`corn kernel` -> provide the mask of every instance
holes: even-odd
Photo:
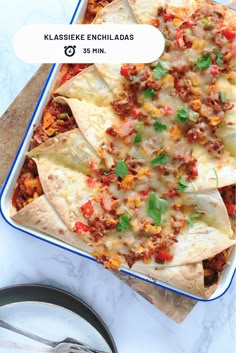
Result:
[[[138,63],[140,64],[136,64],[135,67],[138,72],[140,71],[144,68],[144,64],[142,63]]]
[[[193,100],[190,104],[192,109],[196,111],[197,109],[197,111],[200,110],[200,109],[202,105],[201,101],[198,99],[197,100]]]
[[[121,182],[120,186],[121,186],[122,189],[130,190],[132,188],[134,180],[135,177],[132,175],[126,175]]]
[[[142,168],[144,169],[140,169],[137,174],[139,178],[139,176],[140,176],[147,175],[145,176],[150,176],[151,174],[151,170],[148,168]]]
[[[166,52],[165,51],[161,57],[161,60],[164,61],[170,61],[171,57],[172,56],[168,53]]]
[[[194,95],[199,96],[201,96],[201,92],[202,93],[200,89],[197,87],[191,87],[191,91]]]
[[[162,228],[159,226],[155,226],[148,223],[147,223],[144,228],[144,232],[147,233],[158,234],[160,233]]]
[[[65,124],[64,120],[60,119],[58,119],[57,122],[58,125],[64,125]]]
[[[47,135],[51,137],[52,136],[54,135],[56,131],[54,131],[56,130],[52,128],[48,128],[46,131]]]
[[[200,82],[198,74],[194,73],[191,73],[191,79],[190,77],[193,86],[197,86],[201,83]]]
[[[236,73],[235,72],[231,72],[227,74],[226,77],[229,82],[230,80],[230,83],[235,85],[236,83]]]
[[[215,116],[208,118],[209,123],[211,126],[215,126],[219,125],[222,121],[223,118],[222,118],[218,116]]]
[[[176,27],[181,25],[183,21],[178,18],[174,18],[172,22],[174,25],[175,27],[176,25]]]
[[[177,125],[173,125],[170,129],[169,131],[171,140],[176,141],[181,137],[182,133],[181,128]]]
[[[194,39],[192,43],[192,49],[199,50],[201,50],[205,48],[206,43],[204,39],[202,39],[196,38],[198,39]]]
[[[200,114],[205,117],[208,117],[209,114],[208,109],[205,105],[203,105],[200,111]]]
[[[50,112],[46,112],[44,116],[43,117],[43,125],[45,129],[46,129],[51,126],[54,122],[54,118],[53,116]]]
[[[172,75],[168,74],[162,78],[162,87],[166,88],[170,88],[174,87],[174,77]]]
[[[162,116],[162,115],[159,109],[154,106],[149,102],[145,102],[143,105],[143,109],[147,111],[151,116],[152,117],[157,117],[157,118]]]

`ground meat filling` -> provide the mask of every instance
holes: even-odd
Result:
[[[28,157],[26,157],[25,161],[21,169],[19,177],[17,181],[17,185],[14,191],[12,202],[13,207],[15,207],[17,211],[21,210],[21,209],[44,193],[39,179],[37,167],[34,161]]]
[[[96,16],[99,11],[113,1],[114,0],[88,0],[87,8],[83,21],[84,24],[89,23],[91,23]]]
[[[38,146],[50,138],[55,136],[58,134],[66,132],[78,127],[69,107],[66,105],[62,105],[57,103],[51,99],[47,104],[43,111],[43,115],[41,123],[37,126],[33,134],[30,148],[32,149]]]

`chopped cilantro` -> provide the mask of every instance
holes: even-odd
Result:
[[[199,216],[199,214],[197,213],[192,213],[194,214],[190,214],[187,220],[187,224],[189,227],[193,226],[194,222],[194,220],[198,218]]]
[[[160,225],[161,223],[161,213],[155,209],[149,209],[148,207],[148,215],[153,218],[153,219],[155,223],[155,224]]]
[[[212,65],[212,61],[211,60],[210,55],[209,53],[205,53],[203,56],[196,61],[194,68],[199,68],[201,70],[208,68]]]
[[[217,65],[220,67],[222,67],[223,63],[223,60],[221,58],[217,58],[216,61]]]
[[[188,187],[188,184],[182,175],[181,177],[180,175],[178,183],[177,191],[182,192]]]
[[[160,121],[155,121],[153,125],[155,129],[156,130],[154,131],[161,132],[167,129],[167,126],[166,125],[159,122]]]
[[[161,214],[156,208],[156,199],[157,199],[155,194],[150,194],[149,196],[148,203],[148,207],[147,212],[150,217],[152,217],[155,223],[155,224],[160,225],[161,223]]]
[[[185,108],[177,110],[177,112],[176,119],[181,123],[183,123],[188,119],[189,115],[189,108]]]
[[[159,80],[163,77],[167,75],[168,73],[168,72],[159,61],[156,66],[153,70],[152,73],[153,77]]]
[[[205,28],[207,30],[212,28],[213,24],[212,23],[209,19],[210,18],[206,17],[204,18],[203,18],[201,22],[204,29]]]
[[[151,161],[151,164],[155,166],[158,166],[166,164],[169,161],[169,157],[166,155],[164,151],[163,150],[160,154]]]
[[[127,229],[131,227],[131,224],[127,215],[123,215],[119,217],[119,222],[116,228],[117,231],[120,232]]]
[[[225,102],[226,101],[226,97],[225,92],[220,92],[220,96],[221,102]]]
[[[223,57],[223,55],[219,50],[215,49],[214,48],[213,52],[216,56],[222,59]]]
[[[142,136],[140,134],[136,134],[136,135],[133,142],[136,143],[143,141],[142,140]]]
[[[167,211],[168,207],[168,203],[165,199],[159,198],[157,196],[156,201],[156,206],[158,210],[162,213],[165,213]]]
[[[148,89],[143,92],[145,93],[143,93],[147,101],[148,100],[154,98],[156,94],[156,91],[153,89]]]
[[[216,55],[217,59],[216,57],[216,62],[219,67],[222,67],[223,61],[223,55],[219,50],[215,49],[214,48],[213,53]]]
[[[128,174],[128,168],[125,162],[120,160],[118,160],[117,163],[116,168],[114,170],[117,175],[122,179]]]
[[[107,176],[111,173],[108,171],[104,171],[103,175],[104,174],[106,176]]]

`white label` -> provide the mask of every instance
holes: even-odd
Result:
[[[148,63],[157,60],[161,55],[164,49],[165,41],[161,32],[156,28],[150,25],[141,24],[123,25],[111,25],[107,24],[103,25],[77,25],[32,25],[26,26],[17,32],[14,38],[14,48],[17,56],[24,61],[32,63]]]

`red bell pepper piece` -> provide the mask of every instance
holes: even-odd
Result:
[[[224,37],[225,36],[228,40],[232,40],[236,38],[236,34],[234,30],[227,28],[223,29],[221,30],[223,31],[221,31]]]
[[[173,258],[174,257],[165,250],[159,249],[155,255],[155,261],[158,262],[162,262],[166,261],[168,262],[172,260]]]
[[[78,234],[83,234],[84,232],[88,232],[90,228],[85,224],[81,222],[78,221],[78,223],[77,221],[74,227],[74,232],[76,232]]]
[[[89,200],[88,202],[81,206],[81,210],[83,214],[84,217],[87,218],[91,216],[94,212],[94,209],[91,201]]]

